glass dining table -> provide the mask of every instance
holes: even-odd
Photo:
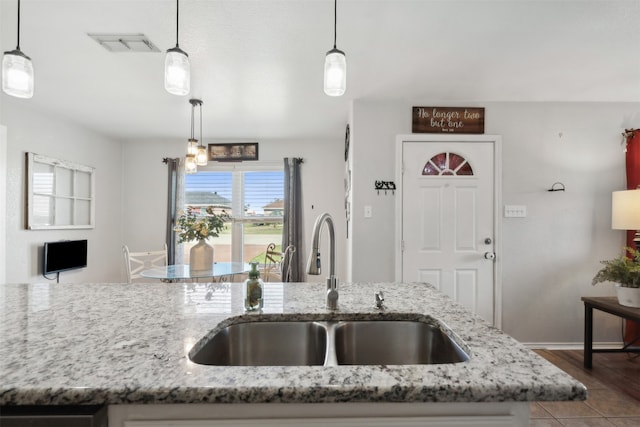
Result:
[[[188,264],[181,264],[171,265],[144,270],[140,273],[143,277],[151,279],[158,279],[163,282],[178,282],[193,279],[212,278],[218,281],[223,280],[228,280],[231,276],[244,273],[250,271],[251,267],[248,263],[236,262],[215,262],[212,266],[212,270],[203,272],[192,273]]]

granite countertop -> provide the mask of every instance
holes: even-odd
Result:
[[[243,310],[242,285],[237,283],[141,284],[43,284],[0,285],[0,405],[131,404],[140,403],[345,402],[476,402],[582,400],[586,398],[586,389],[582,384],[428,285],[421,283],[375,283],[341,284],[339,312],[328,315],[335,317],[377,318],[382,315],[373,306],[375,291],[384,290],[386,308],[384,316],[430,316],[442,322],[452,330],[471,353],[471,360],[462,363],[432,365],[256,367],[224,367],[193,364],[186,356],[197,341],[221,325],[245,320],[276,316],[325,318],[324,299],[325,285],[316,283],[266,283],[265,306],[261,314],[245,314]]]

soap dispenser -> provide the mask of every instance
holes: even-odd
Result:
[[[257,269],[258,262],[252,262],[250,271],[248,274],[249,278],[244,283],[244,301],[245,311],[254,311],[261,310],[263,306],[263,297],[264,283],[260,278],[260,273]]]

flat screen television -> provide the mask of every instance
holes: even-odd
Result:
[[[44,242],[44,257],[43,274],[47,274],[56,273],[64,271],[87,267],[87,240],[69,240],[67,241]]]

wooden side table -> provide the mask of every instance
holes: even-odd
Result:
[[[584,302],[585,310],[584,343],[584,367],[588,369],[592,369],[592,357],[593,353],[604,353],[608,352],[613,353],[619,352],[640,353],[640,349],[636,348],[630,348],[633,344],[639,341],[640,336],[620,349],[593,349],[593,310],[595,309],[612,314],[625,319],[632,320],[640,322],[640,308],[627,307],[619,304],[616,297],[583,297],[580,299]]]

